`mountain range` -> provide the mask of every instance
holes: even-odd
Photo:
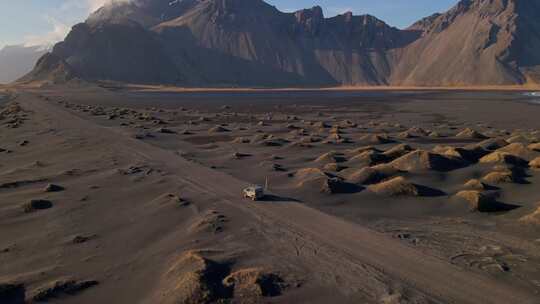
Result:
[[[0,49],[0,83],[9,83],[18,79],[32,70],[38,59],[46,53],[50,49],[42,46],[9,45]]]
[[[39,60],[33,71],[20,81],[35,81],[64,82],[75,78],[90,81],[106,80],[119,82],[189,86],[363,86],[372,85],[419,86],[532,85],[540,82],[540,0],[463,0],[446,12],[429,16],[404,29],[392,27],[373,16],[347,13],[326,19],[320,6],[287,14],[261,0],[134,0],[110,3],[89,16],[85,22],[75,25],[67,37]]]

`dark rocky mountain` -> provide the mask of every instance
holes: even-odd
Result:
[[[369,15],[357,16],[349,13],[326,19],[320,6],[287,14],[260,0],[134,0],[130,2],[119,2],[105,6],[90,16],[85,23],[76,25],[64,41],[56,45],[52,52],[56,61],[74,77],[90,80],[108,80],[139,83],[154,83],[193,86],[311,86],[362,85],[504,85],[540,82],[540,25],[537,16],[540,11],[540,0],[463,0],[446,13],[432,15],[403,30],[389,26],[379,19]],[[42,79],[47,72],[42,70],[24,79]]]
[[[80,80],[75,72],[71,66],[66,63],[62,58],[53,53],[45,53],[37,62],[33,70],[29,73],[20,79],[19,81],[24,82],[30,82],[38,80],[53,84],[63,84],[75,80]]]
[[[43,47],[18,45],[12,45],[10,46],[6,46],[0,50],[0,83],[9,83],[18,79],[27,73],[32,70],[39,58],[47,52],[47,48]]]
[[[536,17],[540,12],[540,0],[463,0],[445,14],[433,16],[412,27],[422,31],[422,37],[397,53],[390,82],[397,85],[504,85],[534,83],[539,83],[540,59],[540,19]]]

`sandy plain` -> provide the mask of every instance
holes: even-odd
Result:
[[[189,91],[77,88],[48,89],[4,88],[0,124],[0,299],[7,303],[39,302],[84,303],[536,303],[540,300],[540,146],[540,105],[519,91],[409,90],[360,91],[350,90],[309,90]],[[242,198],[241,190],[252,184],[268,185],[266,198],[256,203]]]

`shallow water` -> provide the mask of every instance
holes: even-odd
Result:
[[[214,102],[221,103],[225,101],[230,102],[281,102],[285,100],[295,102],[312,102],[318,100],[330,101],[355,99],[356,100],[376,100],[390,97],[397,98],[412,97],[427,93],[425,92],[403,91],[355,91],[309,90],[287,91],[266,91],[231,91],[209,92],[134,92],[128,93],[128,96],[135,99],[148,99],[159,100],[164,103],[189,102],[198,102],[202,101],[211,103]]]
[[[531,98],[526,101],[528,102],[538,104],[540,104],[540,92],[526,92],[528,93],[524,93],[524,95]]]
[[[341,103],[380,102],[446,100],[450,101],[469,100],[490,100],[529,101],[532,96],[514,92],[480,91],[411,91],[407,90],[399,91],[355,91],[311,90],[300,90],[296,91],[242,91],[198,92],[128,92],[124,95],[129,98],[130,103],[137,102],[145,103],[145,101],[152,100],[155,106],[156,101],[162,106],[189,103],[199,104],[203,103],[210,104],[215,103],[222,104],[245,103],[249,104],[262,103],[270,104],[275,103],[296,104],[307,103],[311,104],[320,103]]]

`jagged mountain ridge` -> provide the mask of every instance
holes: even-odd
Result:
[[[75,26],[64,42],[57,44],[52,53],[65,61],[75,76],[89,80],[111,80],[127,82],[170,84],[192,86],[301,86],[372,85],[505,85],[539,82],[539,40],[540,26],[534,13],[539,12],[540,0],[463,0],[447,12],[424,18],[407,29],[399,30],[370,15],[354,16],[351,12],[325,19],[320,6],[287,14],[260,0],[135,0],[105,6],[90,16],[86,22]]]

